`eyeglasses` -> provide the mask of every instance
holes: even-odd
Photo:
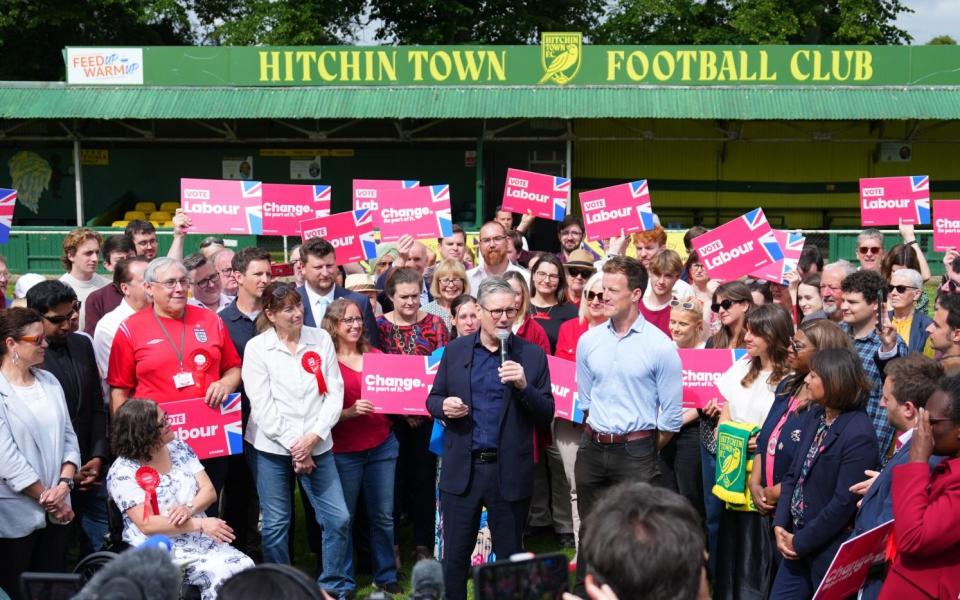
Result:
[[[20,336],[17,340],[19,341],[31,343],[41,346],[46,340],[46,337],[43,333],[38,335]]]
[[[42,315],[44,319],[54,325],[59,325],[71,319],[75,314],[79,314],[81,303],[80,301],[75,301],[71,306],[71,312],[66,315]]]
[[[799,353],[807,348],[809,346],[806,344],[800,344],[795,341],[792,337],[790,340],[790,345],[792,349],[795,353]]]
[[[587,292],[585,295],[587,302],[593,302],[594,300],[603,301],[604,297],[603,296],[603,291],[599,292]]]
[[[887,290],[888,294],[895,291],[899,294],[904,294],[908,290],[917,290],[918,288],[914,286],[902,285],[888,285]]]
[[[536,279],[552,281],[559,281],[559,274],[551,274],[544,272],[537,272],[533,274]]]
[[[495,320],[500,320],[505,313],[510,320],[516,317],[519,311],[514,307],[502,309],[487,309],[486,307],[482,307],[485,311],[489,313]]]
[[[503,242],[507,239],[507,235],[499,235],[494,237],[484,238],[480,238],[478,243],[485,245],[499,244]]]
[[[882,247],[859,247],[857,251],[861,254],[867,254],[878,255],[882,251]]]
[[[684,310],[691,311],[700,311],[701,309],[697,302],[693,301],[682,301],[675,298],[670,301],[671,308],[680,308]],[[724,302],[730,302],[728,300]]]
[[[200,280],[195,283],[198,287],[206,287],[216,283],[219,281],[219,273],[214,273],[214,274],[204,279]]]
[[[717,313],[722,309],[728,311],[736,302],[730,299],[726,299],[719,303],[712,303],[711,308],[712,312]]]
[[[568,268],[567,271],[570,277],[588,279],[593,273],[593,271],[585,269],[573,268]]]
[[[171,291],[175,289],[179,285],[183,289],[187,289],[190,284],[190,280],[187,278],[183,278],[179,279],[170,279],[158,282],[153,282],[162,286],[166,289]]]
[[[231,267],[226,267],[226,268],[219,270],[219,273],[224,276],[228,276],[232,274],[233,272],[233,268]]]
[[[439,279],[440,286],[451,286],[457,283],[462,283],[462,280],[459,278],[450,277],[446,277]]]
[[[363,318],[359,316],[355,317],[342,318],[340,321],[343,324],[350,325],[359,324],[363,322]]]

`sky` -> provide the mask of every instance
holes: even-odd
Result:
[[[914,37],[913,44],[924,44],[937,35],[949,35],[960,43],[960,0],[903,0],[904,4],[914,10],[914,14],[901,14],[896,24]]]

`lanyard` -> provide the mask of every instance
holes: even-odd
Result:
[[[183,356],[185,341],[185,312],[181,320],[182,326],[179,349],[174,343],[172,339],[154,309],[153,314],[155,320],[165,337],[173,349],[178,360],[180,371],[183,372]]]

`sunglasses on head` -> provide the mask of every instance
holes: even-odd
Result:
[[[587,302],[591,302],[595,300],[603,301],[603,291],[599,292],[586,292],[585,296],[587,301]]]
[[[899,294],[904,294],[908,290],[914,290],[919,289],[915,286],[901,285],[888,285],[887,290],[888,294],[895,291]]]
[[[711,307],[712,312],[717,313],[722,309],[725,310],[729,310],[736,302],[730,299],[726,299],[721,302],[712,304]]]
[[[859,247],[858,250],[860,254],[869,254],[878,255],[882,251],[882,247]]]
[[[691,311],[699,311],[700,307],[693,301],[682,301],[675,298],[670,301],[671,308],[680,308],[684,310]]]

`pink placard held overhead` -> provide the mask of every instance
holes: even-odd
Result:
[[[882,562],[885,558],[887,541],[893,530],[894,521],[890,520],[843,543],[838,550],[812,600],[843,600],[856,596],[858,591],[864,583],[871,567],[876,562]]]
[[[426,406],[426,400],[435,379],[444,348],[439,348],[429,356],[420,356],[385,354],[365,354],[363,368],[361,386],[361,397],[374,403],[374,413],[429,416]]]
[[[0,244],[6,244],[9,239],[9,235],[12,228],[12,222],[17,196],[17,190],[0,188]]]
[[[780,230],[772,230],[783,253],[783,258],[751,273],[752,277],[786,285],[790,284],[786,279],[787,274],[796,270],[805,242],[805,236],[798,232],[791,232]]]
[[[960,200],[933,200],[933,237],[934,251],[944,252],[950,249],[960,249]]]
[[[372,220],[372,212],[368,208],[301,221],[298,233],[304,241],[316,237],[321,237],[327,240],[335,248],[337,260],[341,264],[376,258],[377,254],[376,242],[374,236]]]
[[[878,226],[908,224],[921,225],[930,224],[930,207],[929,176],[904,176],[860,179],[861,224],[865,226]]]
[[[648,186],[646,179],[580,193],[579,195],[584,221],[587,240],[600,241],[625,234],[650,230],[655,226]]]
[[[452,221],[449,185],[432,185],[400,190],[396,190],[390,193],[388,202],[380,205],[379,213],[381,222],[380,229],[381,242],[394,242],[404,235],[409,235],[416,239],[435,239],[452,235]]]
[[[188,232],[193,233],[258,235],[262,233],[262,184],[258,181],[191,179],[183,178],[181,182],[181,204],[184,212],[193,222]]]
[[[693,245],[711,278],[723,281],[731,281],[784,258],[780,246],[762,210],[758,208],[732,220],[708,232],[694,238]]]
[[[536,217],[562,221],[566,215],[570,199],[571,187],[571,179],[510,168],[507,173],[502,202],[503,210],[525,215],[529,213]]]
[[[576,362],[548,354],[547,359],[552,391],[555,403],[555,416],[576,423],[582,423],[584,419],[583,411],[577,406],[578,396],[576,380]]]
[[[683,404],[684,408],[702,408],[708,404],[710,400],[717,399],[719,403],[723,404],[723,398],[717,388],[716,383],[720,376],[730,368],[734,363],[745,355],[745,350],[711,349],[678,349],[682,366],[682,384]]]
[[[186,443],[194,450],[200,460],[222,456],[241,454],[243,450],[243,440],[240,393],[231,393],[218,408],[211,408],[205,402],[204,398],[167,402],[163,404],[171,430],[177,438]]]
[[[414,180],[388,180],[353,179],[353,210],[368,209],[372,210],[373,224],[375,228],[380,228],[382,224],[379,215],[379,211],[389,193],[396,190],[409,189],[418,187],[419,182]]]
[[[331,187],[327,185],[276,184],[264,183],[262,187],[263,235],[296,236],[300,235],[300,223],[307,219],[330,215],[331,199]]]

